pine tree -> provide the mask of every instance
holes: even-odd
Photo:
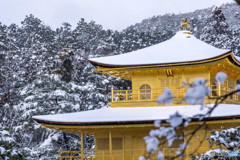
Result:
[[[201,36],[200,35],[200,39],[216,47],[224,49],[230,48],[230,35],[231,31],[228,28],[228,24],[226,23],[226,19],[220,7],[213,7],[212,9],[212,13],[208,18],[206,22],[205,26],[202,31],[203,32]]]
[[[17,144],[15,140],[11,135],[8,128],[3,128],[0,124],[0,159],[5,160],[11,159],[14,160],[16,159],[21,160],[25,159],[26,155],[26,154],[21,147]]]

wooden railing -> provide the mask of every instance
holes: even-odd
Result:
[[[127,149],[123,150],[113,150],[113,154],[111,156],[108,150],[99,150],[95,153],[96,152],[92,150],[90,151],[84,151],[84,155],[83,159],[86,160],[93,160],[97,159],[102,160],[121,160],[125,159],[132,160],[138,160],[140,156],[148,155],[146,150],[144,149]],[[81,151],[59,151],[59,160],[81,160]],[[163,150],[163,154],[167,157],[169,157],[174,156],[176,151],[177,151],[177,148],[167,148]],[[156,154],[151,155],[151,160],[157,160],[157,152],[154,153]]]
[[[211,85],[210,88],[211,89],[211,93],[210,95],[211,97],[215,97],[225,95],[230,93],[235,89],[223,86]],[[228,100],[236,101],[240,101],[240,95],[236,94],[232,94],[234,95],[230,95],[227,99]]]
[[[162,93],[164,88],[152,89],[144,90],[138,89],[140,90],[114,90],[112,87],[112,102],[116,102],[121,101],[121,102],[126,101],[156,101],[157,97],[161,95]],[[223,95],[230,93],[233,89],[222,86],[216,86],[212,85],[209,87],[211,90],[210,98],[211,97],[215,97]],[[175,99],[179,99],[183,98],[187,88],[175,87],[177,88],[171,88],[172,91]],[[240,101],[240,96],[236,94],[233,95],[228,97],[228,100],[236,101]]]
[[[152,100],[156,100],[156,98],[162,94],[163,90],[163,88],[158,88],[160,89],[156,89],[140,90],[142,89],[136,90],[113,90],[112,88],[112,102],[117,101],[141,101]],[[171,89],[174,94],[175,98],[179,98],[183,97],[183,96],[185,89],[183,88],[174,88],[176,89]]]
[[[81,155],[81,151],[58,151],[59,153],[59,160],[81,160],[82,156]],[[86,160],[95,160],[95,152],[92,150],[84,150],[84,152],[83,159]]]

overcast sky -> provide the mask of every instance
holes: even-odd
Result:
[[[155,15],[162,15],[168,13],[183,13],[193,11],[199,9],[210,7],[214,5],[220,5],[224,3],[235,2],[232,0],[0,0],[0,22],[8,25],[12,23],[20,24],[20,22],[24,19],[26,15],[32,14],[43,21],[47,25],[51,26],[53,28],[59,27],[64,22],[69,22],[74,28],[78,22],[82,17],[88,22],[93,20],[97,23],[102,25],[104,29],[122,30],[128,26],[135,23],[140,22],[145,18],[151,17]]]

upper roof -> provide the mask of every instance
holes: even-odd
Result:
[[[179,31],[170,39],[158,44],[131,52],[119,55],[96,58],[92,58],[88,60],[93,64],[99,66],[110,66],[114,67],[138,66],[166,64],[189,62],[193,62],[211,59],[217,57],[218,57],[230,52],[230,50],[225,50],[214,47],[198,39],[194,36],[188,31]]]
[[[177,106],[155,107],[135,107],[129,108],[131,107],[123,108],[107,108],[80,112],[63,114],[53,115],[45,115],[33,116],[34,120],[40,123],[54,124],[77,125],[88,125],[90,124],[95,125],[111,123],[115,123],[119,124],[129,122],[134,122],[134,123],[158,120],[164,120],[168,119],[170,115],[175,113],[177,110],[181,114],[187,117],[191,117],[197,114],[204,113],[208,111],[207,109],[201,110],[199,105],[194,105],[192,106],[188,105],[186,106]],[[224,104],[220,104],[213,112],[210,118],[225,119],[235,117],[240,117],[240,109],[239,105]],[[212,106],[207,106],[210,107]]]

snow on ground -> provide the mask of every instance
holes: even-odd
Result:
[[[146,48],[131,52],[119,55],[89,59],[91,61],[103,64],[114,65],[136,65],[143,64],[141,65],[156,64],[164,64],[182,62],[186,62],[197,61],[211,58],[219,56],[226,53],[231,51],[227,50],[219,49],[208,44],[202,41],[197,39],[197,38],[190,34],[186,34],[185,31],[179,31],[170,39],[166,41]]]
[[[79,112],[53,115],[49,115],[33,116],[33,119],[40,120],[56,122],[69,122],[67,123],[76,122],[82,123],[101,122],[109,122],[132,121],[143,121],[160,120],[164,120],[168,119],[170,115],[174,114],[177,112],[185,117],[191,117],[194,115],[201,113],[205,113],[209,110],[206,106],[202,111],[200,105],[187,105],[186,106],[182,106],[148,107],[137,107],[115,108],[107,108],[95,110]],[[240,115],[240,105],[220,104],[214,111],[211,116],[212,117],[236,116]],[[208,105],[209,108],[213,105]]]

